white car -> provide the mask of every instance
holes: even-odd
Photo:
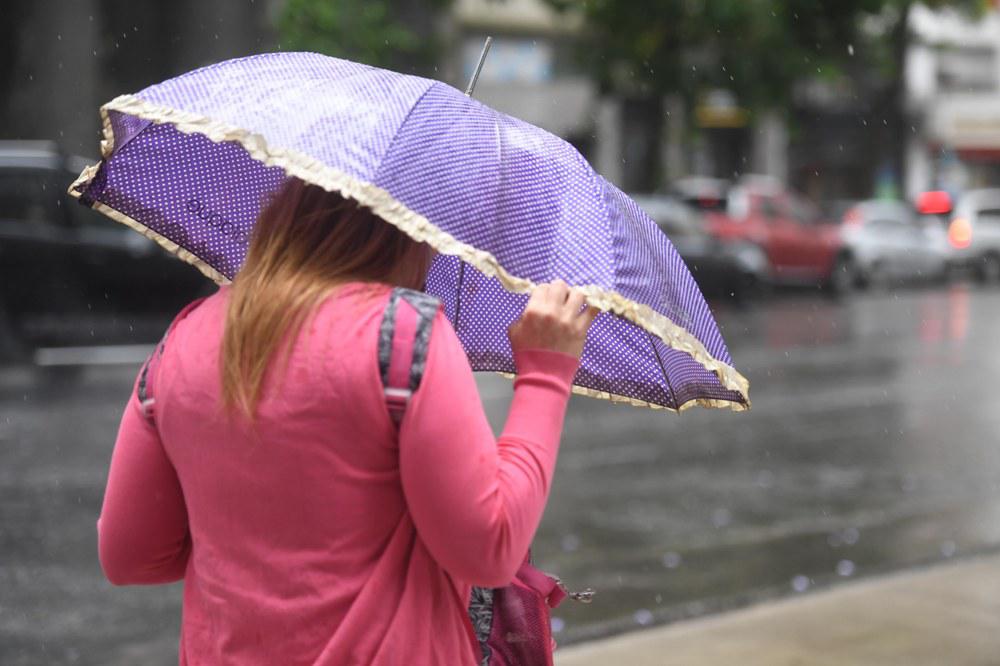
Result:
[[[947,238],[949,246],[949,262],[956,267],[971,269],[981,281],[989,283],[1000,282],[1000,189],[986,189],[969,190],[960,195],[947,223]]]
[[[945,232],[941,225],[931,220],[919,217],[909,205],[896,201],[869,200],[856,203],[847,208],[842,217],[842,236],[846,247],[850,248],[862,284],[874,285],[924,280],[940,280],[947,274],[949,252]]]

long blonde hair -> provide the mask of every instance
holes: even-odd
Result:
[[[263,383],[276,354],[283,345],[285,360],[305,321],[319,303],[339,285],[351,281],[384,283],[418,289],[422,288],[432,254],[429,247],[414,240],[357,203],[295,178],[289,178],[258,216],[244,264],[232,283],[220,355],[223,405],[252,418],[262,397]]]

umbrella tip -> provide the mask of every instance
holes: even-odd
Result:
[[[465,92],[466,96],[471,96],[476,84],[493,40],[492,36],[487,36],[479,59]]]

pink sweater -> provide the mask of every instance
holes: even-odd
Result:
[[[502,436],[496,441],[485,417],[470,367],[450,322],[439,312],[434,324],[423,382],[411,401],[397,436],[385,407],[377,360],[378,329],[388,290],[366,299],[353,284],[322,304],[295,343],[285,377],[267,381],[255,431],[221,412],[218,356],[228,293],[225,287],[186,316],[170,334],[155,382],[156,428],[143,419],[135,393],[126,407],[115,446],[98,532],[100,561],[109,580],[117,585],[185,582],[180,664],[445,664],[476,664],[478,657],[466,611],[471,585],[500,586],[512,579],[539,524],[552,478],[565,409],[577,360],[544,349],[518,352],[514,398]]]

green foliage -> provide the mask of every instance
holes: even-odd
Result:
[[[706,89],[720,87],[735,91],[743,104],[755,109],[786,103],[795,82],[807,77],[833,76],[862,66],[869,55],[875,57],[883,45],[862,30],[865,17],[884,16],[889,27],[885,40],[906,39],[905,31],[893,30],[913,4],[911,0],[545,0],[557,8],[582,12],[588,29],[584,59],[603,86],[630,93],[680,93],[690,99]],[[968,9],[980,8],[982,0],[939,0],[928,4],[939,6],[950,5]],[[890,67],[898,69],[898,63],[890,57]]]
[[[282,49],[314,51],[378,66],[409,70],[429,67],[437,54],[433,31],[433,20],[437,13],[450,5],[451,0],[428,0],[421,2],[402,0],[287,0],[278,21],[279,40]]]

